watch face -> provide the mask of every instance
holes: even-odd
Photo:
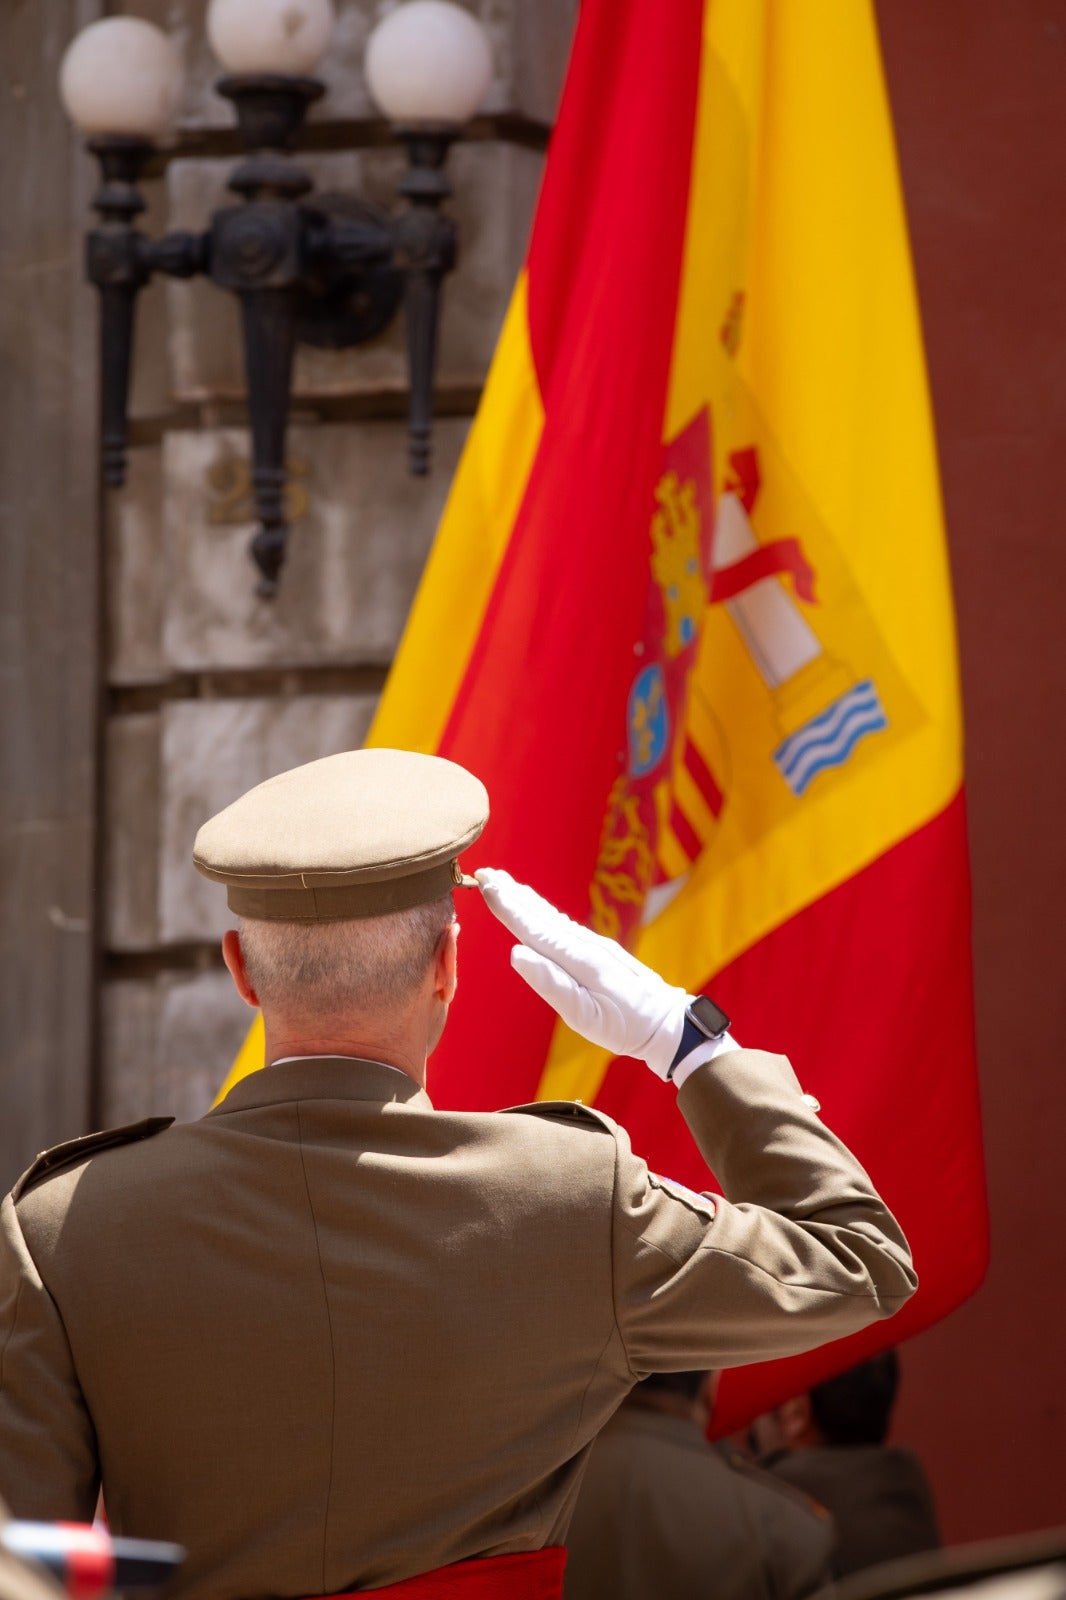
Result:
[[[730,1021],[728,1015],[708,996],[700,995],[689,1006],[689,1013],[697,1024],[709,1038],[719,1037],[729,1029]]]

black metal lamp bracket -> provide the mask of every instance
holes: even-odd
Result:
[[[295,346],[299,340],[340,349],[380,335],[405,303],[410,387],[410,468],[415,475],[427,472],[442,277],[455,265],[455,225],[438,209],[451,190],[441,168],[456,130],[447,126],[398,131],[408,150],[409,167],[400,191],[410,204],[395,217],[351,195],[311,195],[312,181],[289,156],[310,104],[324,92],[316,80],[250,74],[221,80],[218,91],[234,102],[247,155],[228,180],[241,203],[220,208],[203,234],[176,232],[154,241],[137,230],[133,220],[145,206],[136,184],[153,147],[137,139],[103,138],[89,144],[101,163],[103,184],[92,202],[102,221],[87,239],[87,275],[101,295],[102,463],[105,483],[114,488],[124,483],[129,382],[136,296],[155,273],[182,278],[202,275],[236,295],[241,305],[252,451],[252,482],[259,527],[250,547],[260,573],[258,592],[265,597],[275,595],[289,532],[284,513],[285,445]]]

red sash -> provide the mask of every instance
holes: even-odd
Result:
[[[564,1547],[549,1547],[536,1551],[467,1560],[421,1574],[396,1584],[366,1592],[383,1599],[394,1596],[398,1600],[560,1600],[566,1553]],[[350,1596],[330,1596],[327,1600],[352,1600]]]

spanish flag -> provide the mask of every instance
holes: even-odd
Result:
[[[584,0],[526,262],[371,742],[440,753],[469,767],[488,785],[494,814],[473,861],[506,867],[577,917],[620,939],[673,982],[714,993],[742,1042],[787,1053],[830,1124],[860,1156],[911,1238],[922,1288],[895,1321],[797,1359],[727,1376],[719,1397],[720,1430],[941,1317],[980,1283],[987,1235],[974,1045],[960,711],[952,610],[932,423],[890,115],[870,0]],[[617,1116],[653,1167],[700,1188],[708,1181],[669,1095],[641,1066],[612,1059],[567,1031],[507,969],[507,938],[474,898],[462,900],[461,991],[430,1073],[435,1104],[487,1109],[535,1098],[580,1098]]]

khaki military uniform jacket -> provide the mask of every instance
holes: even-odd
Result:
[[[592,1447],[567,1540],[565,1600],[803,1600],[829,1583],[835,1534],[828,1513],[797,1491],[791,1491],[772,1477],[708,1444],[695,1421],[646,1408],[630,1400],[612,1417]]]
[[[101,1474],[113,1530],[179,1541],[190,1553],[171,1594],[192,1597],[310,1596],[384,1584],[461,1559],[562,1543],[587,1448],[636,1379],[654,1369],[717,1367],[789,1353],[838,1337],[898,1308],[915,1286],[905,1240],[860,1166],[811,1113],[784,1058],[743,1050],[699,1068],[681,1088],[678,1105],[730,1200],[708,1201],[655,1179],[610,1120],[577,1107],[510,1114],[438,1112],[410,1077],[378,1063],[329,1058],[277,1064],[243,1081],[206,1117],[97,1154],[71,1152],[4,1201],[0,1246],[0,1489],[18,1516],[77,1519],[91,1515]]]

